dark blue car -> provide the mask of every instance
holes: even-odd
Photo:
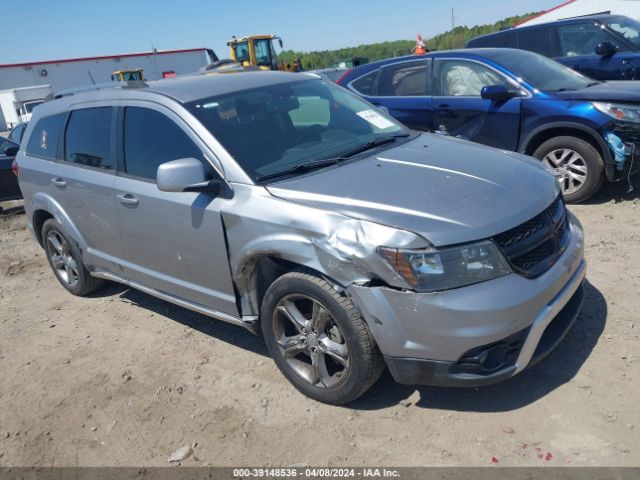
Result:
[[[516,48],[534,52],[551,58],[592,78],[602,80],[640,80],[640,22],[624,16],[616,15],[591,15],[552,22],[526,27],[519,27],[475,38],[468,42],[467,48]]]
[[[636,150],[640,142],[640,82],[600,82],[586,77],[546,57],[527,51],[512,49],[469,49],[457,51],[444,51],[425,55],[394,58],[364,65],[349,71],[337,82],[382,108],[411,128],[459,137],[490,146],[529,154],[545,162],[559,180],[567,201],[578,202],[587,199],[597,191],[605,180],[612,181],[627,179],[640,168]]]

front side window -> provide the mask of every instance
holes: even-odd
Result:
[[[508,88],[512,88],[507,80],[496,72],[485,66],[474,62],[455,60],[447,60],[439,62],[438,76],[439,86],[439,94],[442,96],[470,96],[477,97],[481,96],[481,91],[483,87],[488,86],[502,85]]]
[[[114,169],[114,162],[111,147],[111,131],[113,111],[112,107],[99,107],[71,111],[65,137],[65,160],[69,162],[101,169]]]
[[[541,29],[523,30],[518,32],[517,43],[519,49],[525,50],[541,54],[541,55],[550,56],[550,28]]]
[[[155,181],[157,173],[158,166],[166,162],[184,158],[195,158],[203,161],[202,152],[182,129],[164,114],[150,109],[138,107],[127,107],[125,111],[124,126],[124,154],[125,170],[128,174]]]
[[[280,173],[293,167],[343,155],[374,140],[395,135],[405,135],[409,132],[395,120],[348,91],[320,80],[305,79],[283,84],[271,85],[198,100],[186,104],[186,108],[208,129],[253,179]]]
[[[420,61],[418,62],[410,62],[398,64],[386,67],[382,69],[379,91],[380,96],[424,96],[428,95],[429,74],[429,61]]]
[[[595,55],[595,49],[599,43],[609,42],[618,47],[619,51],[626,50],[623,45],[601,26],[590,23],[583,24],[563,25],[557,27],[560,47],[560,55],[568,57],[576,56]]]
[[[30,155],[52,159],[57,158],[58,149],[61,133],[63,129],[67,114],[62,113],[55,115],[41,118],[36,124],[32,131],[27,144],[26,153]]]

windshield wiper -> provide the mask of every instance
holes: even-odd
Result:
[[[410,136],[410,133],[403,133],[394,135],[375,138],[369,141],[365,144],[359,146],[341,155],[342,158],[348,158],[380,146],[390,143],[395,142],[399,138],[405,138]]]
[[[278,177],[281,176],[303,172],[306,172],[337,164],[347,159],[342,157],[333,157],[314,161],[307,163],[297,164],[287,169],[257,177],[256,180],[260,181]]]
[[[601,84],[603,82],[595,81],[594,82],[588,83],[586,86],[586,88]]]
[[[410,136],[410,133],[400,134],[376,138],[339,156],[317,160],[306,163],[297,164],[284,170],[260,176],[255,179],[261,181],[286,175],[311,171],[340,163],[358,154],[379,146],[394,142],[399,138],[405,138]]]

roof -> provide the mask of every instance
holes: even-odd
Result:
[[[514,25],[514,27],[515,27],[519,26],[548,14],[554,11],[562,8],[570,4],[575,2],[577,0],[569,0],[545,11],[541,12],[526,19]]]
[[[208,50],[205,48],[195,48],[191,49],[186,49],[168,50],[144,52],[119,54],[101,56],[73,58],[67,59],[47,60],[32,62],[8,64],[0,64],[0,68],[23,67],[29,67],[47,64],[54,64],[78,62],[87,61],[106,60],[120,58],[125,58],[146,56],[155,55],[162,55],[203,51]]]
[[[127,91],[135,90],[147,93],[154,93],[169,97],[181,103],[186,103],[201,99],[245,90],[295,81],[309,80],[310,76],[298,73],[267,71],[234,71],[226,73],[202,73],[140,83],[132,82],[128,83],[118,82],[90,85],[76,89],[67,90],[63,92],[56,92],[56,95],[91,96],[95,91],[108,92],[108,96],[117,99]]]

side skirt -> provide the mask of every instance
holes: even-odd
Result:
[[[92,276],[123,284],[158,298],[204,315],[229,323],[240,326],[248,330],[253,334],[257,334],[257,316],[250,316],[236,317],[184,299],[156,289],[138,283],[112,273],[100,270],[90,272]]]

